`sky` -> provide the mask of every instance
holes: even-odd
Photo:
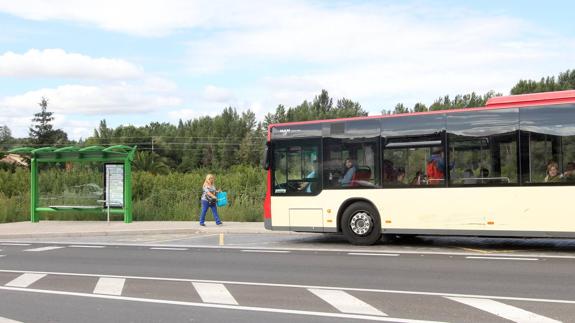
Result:
[[[280,104],[290,107],[311,100],[325,88],[336,99],[344,97],[359,102],[372,116],[401,102],[409,106],[419,102],[429,104],[441,96],[493,90],[506,95],[519,79],[537,79],[575,68],[575,1],[479,0],[475,1],[261,0],[237,1],[205,0],[0,0],[0,125],[8,125],[14,137],[26,137],[41,98],[46,97],[49,102],[48,110],[54,112],[54,126],[66,131],[71,139],[87,138],[104,118],[109,126],[129,125],[142,126],[152,122],[175,123],[203,116],[214,116],[230,105],[240,111],[253,110],[260,121]]]

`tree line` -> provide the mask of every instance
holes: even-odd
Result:
[[[249,110],[239,113],[234,107],[227,107],[216,117],[205,116],[189,120],[181,120],[176,124],[162,122],[152,122],[144,126],[128,126],[108,127],[106,120],[102,120],[91,137],[77,141],[69,140],[67,134],[61,129],[54,129],[52,112],[48,111],[49,100],[43,97],[39,103],[40,111],[33,116],[28,138],[13,138],[8,125],[0,125],[0,151],[5,152],[12,147],[30,145],[38,146],[89,145],[100,145],[105,146],[119,144],[138,146],[138,152],[134,162],[134,169],[159,174],[174,172],[188,172],[197,168],[226,169],[237,165],[258,166],[266,139],[267,125],[274,123],[365,116],[369,114],[359,103],[347,98],[333,99],[325,89],[319,95],[294,107],[277,106],[274,112],[266,114],[263,121],[258,121],[253,111]],[[446,95],[440,97],[428,105],[420,102],[410,107],[398,102],[392,109],[382,109],[381,114],[396,114],[478,107],[484,106],[488,99],[503,94],[490,91],[484,94],[472,93],[452,96]],[[575,89],[575,70],[568,70],[556,76],[544,77],[539,80],[519,80],[511,90],[511,94],[520,94]]]

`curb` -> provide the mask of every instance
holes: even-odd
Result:
[[[10,234],[0,234],[0,239],[40,238],[53,237],[78,237],[101,236],[143,235],[168,234],[188,234],[192,235],[203,234],[220,234],[218,233],[230,234],[292,234],[292,232],[284,231],[254,230],[235,230],[232,228],[218,228],[213,230],[209,229],[193,228],[184,228],[180,229],[162,229],[140,230],[96,231],[74,232],[44,232],[32,233]]]

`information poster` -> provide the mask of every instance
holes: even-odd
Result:
[[[105,207],[110,207],[123,208],[124,194],[124,164],[105,164]]]

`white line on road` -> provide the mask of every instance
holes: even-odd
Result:
[[[247,249],[243,249],[245,250],[241,250],[241,252],[256,253],[290,253],[290,251],[282,250],[261,250]]]
[[[501,257],[494,257],[474,256],[469,256],[465,258],[468,259],[475,259],[494,260],[508,260],[527,261],[536,261],[540,259],[536,258],[521,258]]]
[[[503,303],[488,299],[467,298],[455,297],[446,297],[449,299],[484,311],[514,322],[529,323],[560,323],[562,322],[552,319],[512,306]]]
[[[4,257],[6,255],[0,255],[0,257]]]
[[[30,244],[24,243],[0,243],[0,245],[7,246],[30,246]]]
[[[105,246],[95,245],[70,245],[67,247],[76,248],[105,248]]]
[[[20,321],[18,321],[10,319],[4,317],[0,317],[0,323],[23,323]]]
[[[198,283],[194,282],[193,285],[196,290],[200,296],[203,302],[219,304],[238,305],[237,301],[234,298],[223,284],[205,283]]]
[[[386,316],[388,315],[380,311],[372,306],[353,296],[343,291],[339,290],[310,289],[308,290],[312,293],[331,305],[341,312],[350,314],[373,315]]]
[[[150,248],[150,250],[165,250],[180,251],[184,251],[189,249],[185,248],[181,248],[167,247],[166,247],[152,247],[154,248]]]
[[[128,276],[108,275],[80,273],[62,272],[51,272],[11,270],[0,269],[0,273],[40,273],[52,275],[84,277],[102,277],[119,278],[143,280],[153,280],[177,282],[194,282],[238,285],[243,286],[289,287],[293,288],[343,290],[347,291],[368,292],[388,294],[415,295],[440,296],[447,297],[462,297],[492,299],[518,301],[537,302],[563,304],[570,304],[575,305],[575,300],[558,299],[535,298],[491,295],[467,294],[447,293],[419,291],[383,289],[363,288],[348,288],[340,286],[299,285],[295,284],[267,283],[240,281],[222,281],[194,279],[159,277],[143,276]]]
[[[273,308],[268,308],[219,304],[197,303],[192,302],[174,301],[155,299],[147,299],[131,297],[106,295],[91,294],[72,292],[32,289],[25,289],[10,287],[6,287],[0,286],[0,290],[16,291],[45,294],[74,296],[103,299],[108,299],[148,303],[175,305],[196,307],[225,309],[247,311],[287,314],[310,316],[339,318],[377,321],[403,323],[443,323],[438,321],[430,321],[407,319],[396,318],[376,316],[370,316],[349,314],[320,312],[312,311],[292,310]]]
[[[389,254],[371,253],[348,253],[348,255],[359,256],[385,256],[390,257],[399,256],[399,254]]]
[[[100,277],[94,289],[93,293],[97,294],[114,295],[120,296],[122,292],[125,282],[125,278],[110,278]]]
[[[29,286],[35,282],[46,276],[46,274],[34,273],[26,273],[19,276],[6,284],[5,285],[5,286],[14,287],[18,287],[25,288]]]
[[[340,253],[355,252],[363,252],[366,250],[356,249],[315,248],[300,248],[294,247],[290,248],[266,247],[247,247],[238,245],[216,246],[197,244],[167,244],[131,243],[111,242],[113,243],[98,242],[99,245],[130,247],[183,247],[191,249],[225,249],[234,250],[252,248],[250,249],[267,250],[292,251],[327,252],[336,252]],[[463,252],[449,252],[427,251],[415,251],[390,249],[385,249],[385,253],[397,253],[401,255],[435,255],[458,256],[470,256],[477,255],[477,253]],[[533,254],[526,254],[522,253],[518,254],[502,253],[493,254],[487,253],[486,255],[513,257],[532,257],[554,259],[575,259],[575,256],[557,255],[541,254],[543,253]],[[42,244],[58,244],[69,245],[70,242],[52,241],[43,241]],[[211,235],[206,235],[199,237],[189,237],[192,239],[206,237]],[[30,241],[30,243],[39,243],[36,241]],[[374,254],[380,251],[373,251]],[[217,233],[211,236],[217,236]],[[21,240],[23,241],[28,242],[28,240]]]
[[[36,252],[40,252],[59,249],[66,248],[62,246],[48,246],[46,247],[41,247],[39,248],[27,249],[23,251]]]

